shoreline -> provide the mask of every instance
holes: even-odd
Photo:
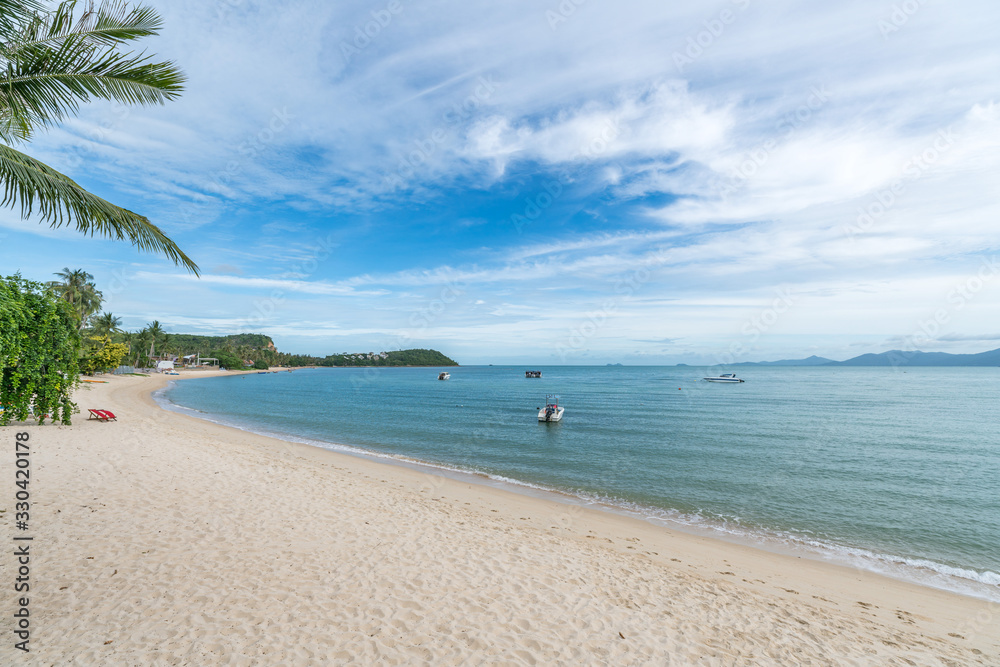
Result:
[[[420,472],[505,490],[539,499],[606,512],[613,515],[637,519],[653,526],[694,536],[717,540],[770,553],[794,557],[801,557],[850,569],[858,569],[899,581],[1000,604],[1000,587],[976,578],[996,574],[929,560],[874,551],[870,548],[810,539],[802,535],[784,534],[771,530],[754,531],[746,528],[715,525],[710,520],[685,522],[671,515],[673,510],[652,506],[632,505],[594,498],[555,487],[549,487],[472,469],[465,469],[445,463],[426,461],[404,455],[365,449],[359,446],[248,426],[226,416],[207,413],[155,396],[167,390],[176,378],[172,377],[165,385],[149,393],[159,408],[225,427],[261,436],[312,447],[377,463],[401,466]]]
[[[844,664],[892,664],[899,659],[991,665],[1000,661],[1000,605],[827,562],[774,553],[710,537],[700,537],[616,513],[561,502],[260,435],[162,409],[150,395],[169,381],[211,376],[202,371],[167,377],[115,377],[80,389],[75,397],[83,413],[89,407],[113,409],[120,421],[105,424],[81,418],[72,427],[23,425],[36,441],[35,510],[39,546],[46,545],[36,567],[47,576],[33,599],[38,661],[166,662],[172,664],[227,664],[233,655],[253,661],[282,650],[287,663],[431,660],[450,664],[463,660],[571,662],[587,661],[734,664]]]

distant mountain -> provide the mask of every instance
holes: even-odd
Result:
[[[1000,348],[990,351],[974,354],[954,354],[939,352],[906,351],[894,350],[878,354],[866,354],[841,362],[834,362],[830,365],[841,366],[855,366],[884,367],[913,366],[917,367],[936,366],[1000,366]]]
[[[974,367],[1000,366],[1000,347],[999,349],[973,354],[953,354],[949,353],[893,350],[878,354],[869,353],[840,362],[813,355],[805,359],[756,362],[743,362],[726,365],[737,366],[841,366],[864,367],[897,367],[901,366],[930,367],[936,366],[945,367],[963,366]]]
[[[830,364],[836,364],[836,361],[814,355],[804,359],[794,360],[764,361],[765,362],[742,362],[731,365],[740,366],[818,366]]]

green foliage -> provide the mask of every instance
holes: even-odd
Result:
[[[226,349],[235,349],[242,346],[263,350],[274,346],[271,337],[261,334],[240,334],[225,336],[205,336],[186,334],[171,334],[171,351],[180,354],[199,353],[203,356],[211,356],[207,353],[211,350]]]
[[[121,332],[121,319],[109,312],[105,312],[100,315],[92,318],[91,325],[95,333],[99,335],[109,335]]]
[[[265,370],[269,369],[268,363],[262,360],[258,360],[253,363],[253,368],[257,370]]]
[[[71,306],[41,284],[15,276],[0,280],[0,404],[4,408],[0,415],[0,425],[6,425],[13,421],[23,421],[34,413],[42,423],[47,416],[68,425],[76,406],[69,398],[78,381],[78,360],[81,344],[76,316]]]
[[[80,361],[81,373],[92,374],[96,371],[106,371],[118,367],[128,354],[128,348],[126,344],[112,342],[110,336],[92,336],[87,339],[85,357]]]
[[[93,276],[83,269],[71,270],[65,267],[64,270],[54,274],[62,280],[49,282],[48,286],[71,305],[79,317],[79,328],[82,330],[91,316],[99,310],[104,296],[96,287]]]
[[[225,350],[218,350],[207,356],[217,358],[220,366],[229,370],[241,370],[245,368],[245,365],[242,359]]]
[[[4,195],[0,205],[19,209],[23,218],[34,216],[54,227],[73,224],[79,232],[120,240],[126,239],[143,251],[157,252],[197,274],[199,268],[161,230],[144,217],[92,194],[62,173],[10,146],[30,139],[35,132],[77,114],[80,104],[96,99],[111,100],[130,105],[159,104],[179,96],[185,77],[171,62],[155,63],[144,53],[125,52],[121,48],[125,42],[157,34],[162,24],[154,9],[141,6],[134,8],[119,0],[106,0],[95,8],[91,3],[61,2],[53,11],[43,11],[43,4],[27,0],[16,2],[1,0],[0,5],[0,177]]]
[[[426,349],[412,349],[406,350],[378,353],[361,353],[330,355],[323,359],[317,361],[315,365],[340,367],[344,366],[355,367],[366,367],[370,366],[387,367],[412,366],[458,366],[458,363],[437,351]]]

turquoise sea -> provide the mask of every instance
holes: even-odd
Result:
[[[450,381],[438,381],[434,368],[313,369],[174,382],[157,397],[165,406],[240,428],[325,447],[430,464],[450,472],[478,473],[504,484],[558,492],[573,502],[601,505],[683,529],[851,565],[979,597],[1000,600],[1000,368],[741,368],[742,385],[703,382],[704,369],[693,367],[541,367],[542,379],[525,379],[523,367],[452,367]],[[559,394],[567,412],[561,424],[538,424],[536,414],[548,393]]]

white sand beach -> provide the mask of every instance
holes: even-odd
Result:
[[[778,554],[674,531],[631,518],[264,437],[161,410],[148,395],[170,379],[183,381],[206,374],[188,373],[178,377],[109,377],[107,383],[85,385],[75,397],[82,411],[71,427],[33,425],[5,427],[1,477],[5,554],[0,560],[4,599],[0,664],[75,665],[561,664],[580,665],[1000,665],[1000,605],[830,564]],[[14,432],[31,433],[31,653],[14,650],[13,591]],[[118,422],[87,421],[88,407],[115,411]]]

